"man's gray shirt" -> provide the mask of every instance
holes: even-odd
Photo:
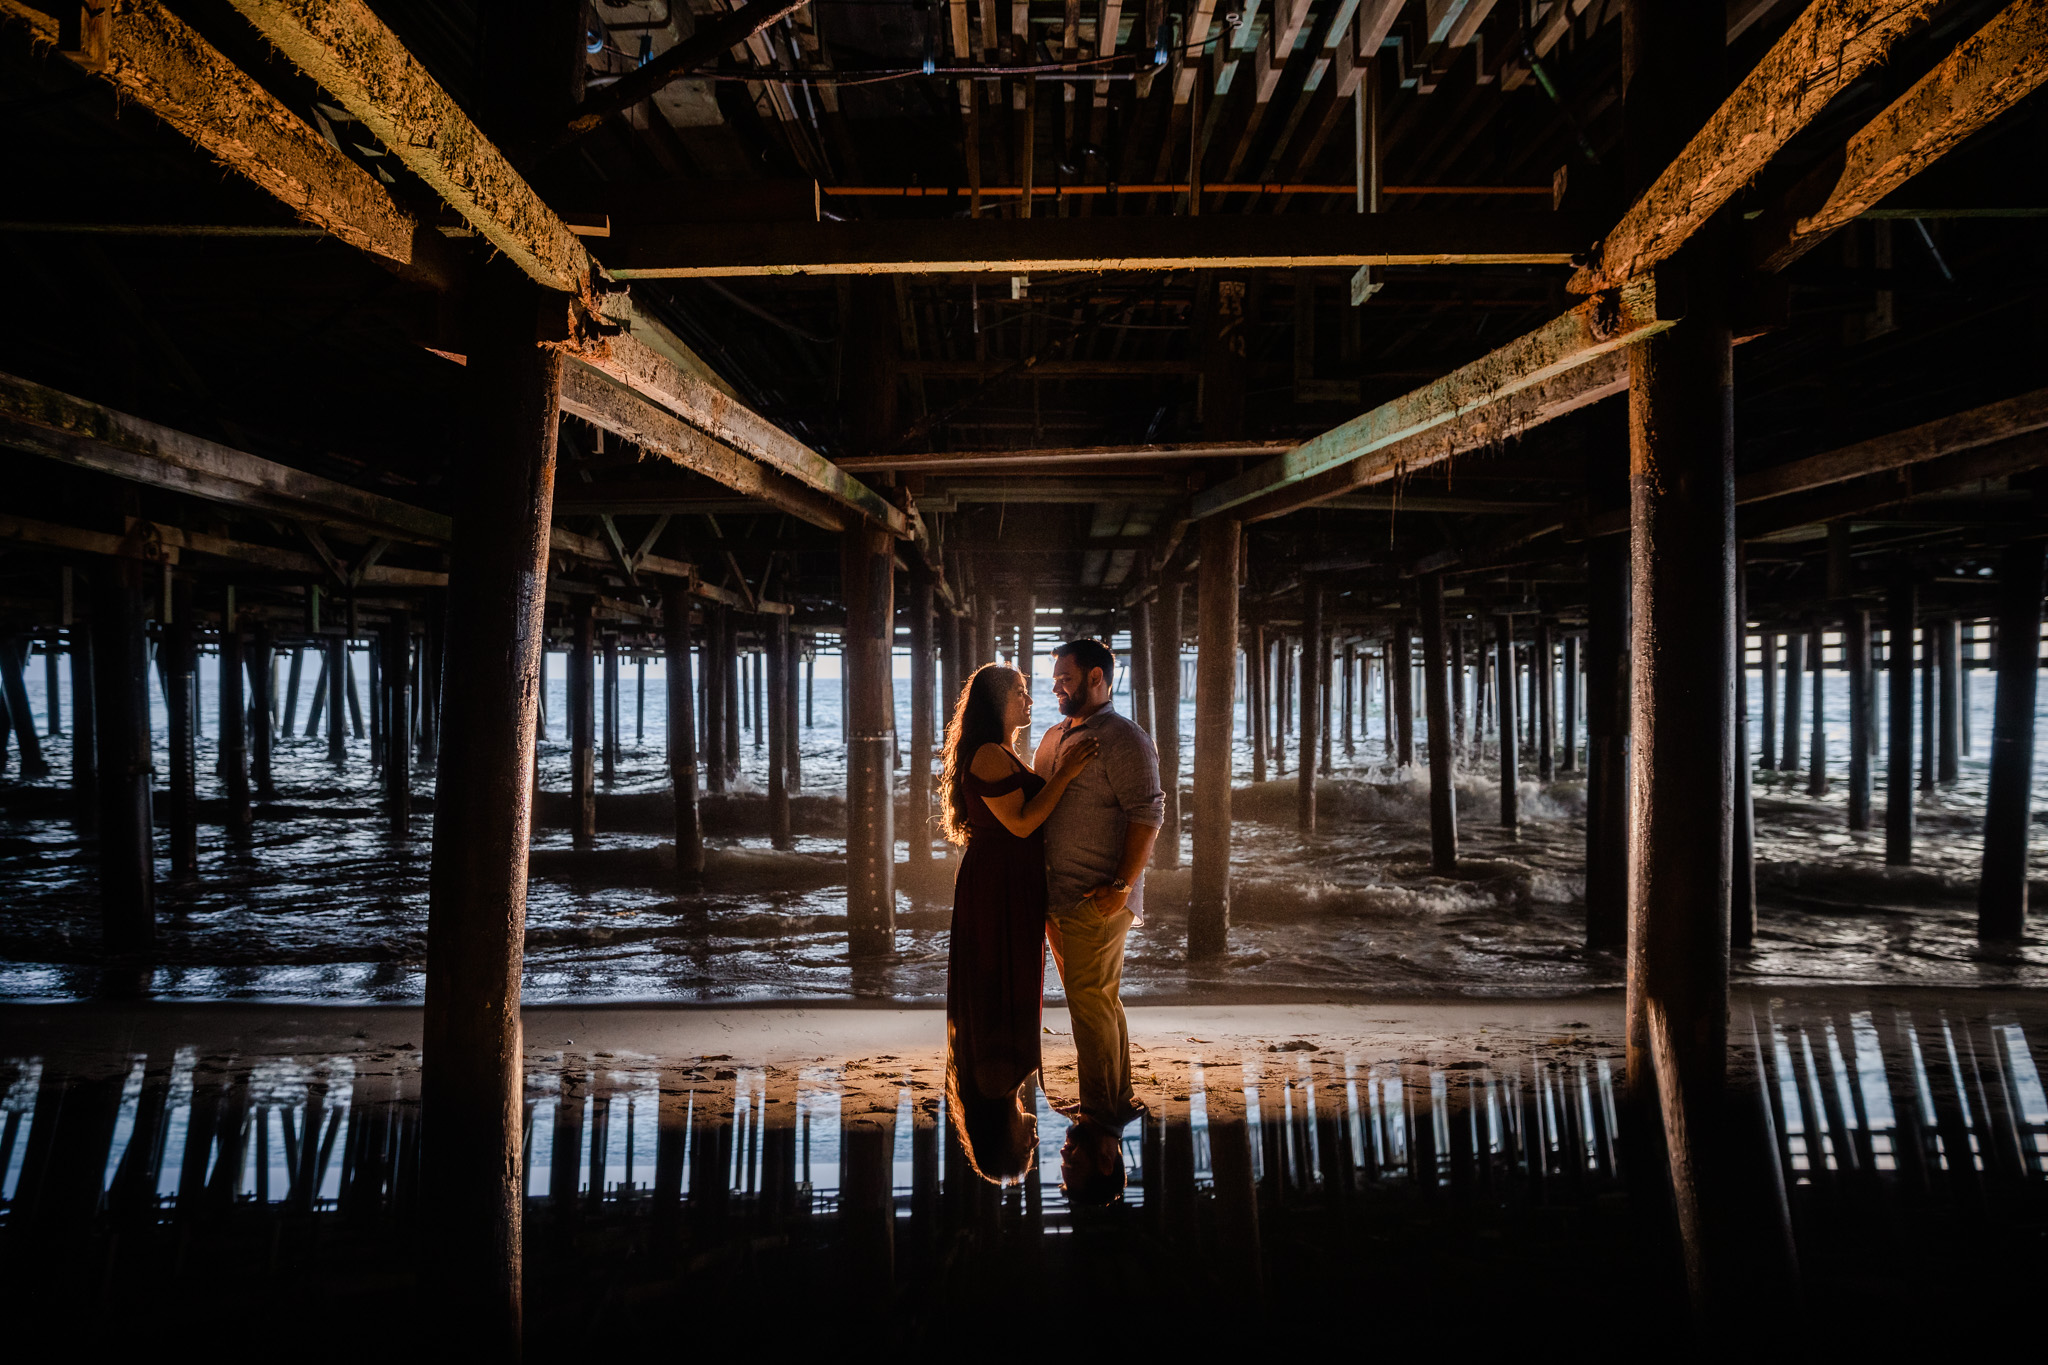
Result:
[[[1131,823],[1158,828],[1163,824],[1164,803],[1154,742],[1139,725],[1106,705],[1083,720],[1064,720],[1054,759],[1084,729],[1098,740],[1098,753],[1067,788],[1043,828],[1047,853],[1050,904],[1056,915],[1073,906],[1089,892],[1115,878],[1123,858],[1126,830]],[[1127,905],[1137,922],[1143,922],[1142,873],[1133,882]]]

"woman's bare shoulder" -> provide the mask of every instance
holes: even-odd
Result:
[[[986,781],[996,781],[1006,777],[1016,770],[1017,765],[1001,744],[990,742],[981,745],[972,758],[970,770],[975,776]]]

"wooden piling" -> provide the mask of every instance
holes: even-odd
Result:
[[[337,631],[326,638],[326,658],[324,667],[326,682],[324,709],[327,723],[328,760],[338,766],[346,763],[345,701],[343,697],[346,674],[346,639]]]
[[[1166,868],[1180,867],[1180,733],[1181,673],[1180,660],[1185,582],[1170,570],[1161,571],[1154,620],[1154,654],[1152,676],[1155,724],[1154,739],[1164,800],[1164,817],[1154,854],[1154,865]]]
[[[1537,772],[1539,780],[1546,783],[1553,781],[1556,774],[1556,723],[1555,648],[1550,617],[1538,615],[1531,657],[1531,683],[1536,692],[1535,703],[1537,726]]]
[[[1914,584],[1908,581],[1895,582],[1887,594],[1889,705],[1887,748],[1886,864],[1908,866],[1913,861],[1914,811],[1914,634],[1917,602]]]
[[[727,728],[725,722],[726,690],[724,684],[725,639],[729,626],[728,612],[721,604],[707,604],[704,608],[705,636],[702,654],[704,735],[703,749],[706,787],[713,796],[723,794],[726,788],[725,744]]]
[[[1131,719],[1149,734],[1156,734],[1152,682],[1153,649],[1152,638],[1152,602],[1142,598],[1130,609],[1130,648],[1128,653]]]
[[[939,690],[935,728],[941,747],[959,691],[970,671],[966,666],[967,651],[965,647],[966,621],[960,614],[942,609],[937,621],[939,660]]]
[[[1939,623],[1931,623],[1921,631],[1920,654],[1918,673],[1920,693],[1919,717],[1920,751],[1918,791],[1931,793],[1937,785],[1938,746],[1937,741],[1938,717]]]
[[[603,703],[602,776],[608,788],[615,781],[620,750],[620,666],[617,631],[605,631],[602,635],[603,673]]]
[[[266,624],[259,624],[254,631],[253,651],[247,665],[250,690],[248,747],[250,779],[257,799],[268,800],[276,796],[273,764],[275,700],[274,693],[276,643],[274,629]]]
[[[53,736],[63,734],[60,668],[61,638],[59,630],[53,629],[43,639],[43,657],[46,706],[46,734]]]
[[[855,957],[884,955],[894,949],[895,909],[893,800],[891,779],[893,747],[892,649],[894,629],[893,578],[893,540],[887,531],[862,522],[842,533],[842,590],[848,617],[843,642],[843,701],[848,723],[847,783],[848,948]]]
[[[1430,820],[1433,871],[1442,876],[1455,872],[1458,856],[1453,732],[1448,671],[1450,664],[1444,614],[1443,583],[1441,573],[1424,576],[1420,585],[1425,700],[1429,738],[1430,784]]]
[[[933,669],[935,584],[933,574],[920,555],[912,554],[907,578],[911,712],[907,791],[908,827],[905,831],[907,862],[923,868],[932,862],[932,817],[934,733]]]
[[[724,699],[721,714],[724,722],[723,755],[725,778],[729,781],[736,779],[741,764],[742,700],[740,665],[739,621],[736,613],[729,610],[725,614],[723,634],[720,641],[722,652],[719,675],[724,689]]]
[[[1849,694],[1849,719],[1848,828],[1859,831],[1870,829],[1872,814],[1872,724],[1869,710],[1874,700],[1871,674],[1872,650],[1868,611],[1853,606],[1842,613],[1842,653]]]
[[[1760,633],[1760,747],[1757,762],[1762,769],[1771,770],[1777,769],[1778,691],[1778,634],[1765,628]]]
[[[993,594],[981,591],[975,597],[974,636],[975,646],[969,660],[968,675],[984,664],[996,661],[996,606]]]
[[[2030,809],[2044,560],[2041,540],[2015,542],[2004,551],[1999,569],[1995,701],[1980,882],[1978,932],[1984,941],[2016,941],[2022,934],[2027,914]]]
[[[1355,758],[1355,727],[1354,700],[1357,686],[1358,664],[1357,646],[1354,640],[1347,639],[1343,646],[1341,669],[1343,750],[1347,760]],[[1462,693],[1459,693],[1459,714],[1462,721]]]
[[[1962,677],[1958,622],[1954,616],[1946,616],[1937,623],[1935,637],[1935,659],[1937,667],[1937,780],[1945,786],[1959,781],[1959,754],[1964,751],[1960,681]]]
[[[1629,778],[1629,655],[1630,571],[1627,543],[1619,536],[1596,539],[1588,547],[1588,622],[1586,650],[1587,774],[1586,874],[1587,946],[1599,950],[1620,949],[1626,942],[1630,813]]]
[[[1578,725],[1580,705],[1580,642],[1577,633],[1567,633],[1562,640],[1562,674],[1563,688],[1562,741],[1556,771],[1569,774],[1578,772]]]
[[[166,814],[169,831],[170,870],[176,875],[189,875],[197,871],[196,735],[194,724],[196,701],[197,642],[193,613],[191,580],[182,578],[173,581],[171,609],[163,629],[158,658],[168,716],[168,784]]]
[[[96,784],[103,943],[109,954],[145,953],[154,945],[154,865],[150,775],[152,763],[148,710],[148,648],[145,633],[144,577],[155,568],[127,558],[113,558],[95,566],[91,653],[97,768]]]
[[[595,599],[579,599],[574,608],[573,638],[567,662],[567,704],[569,737],[571,749],[571,824],[573,841],[578,847],[592,844],[596,830],[595,807]]]
[[[799,719],[801,702],[797,664],[801,648],[792,627],[785,654],[784,684],[780,699],[784,722],[784,741],[783,760],[785,785],[792,798],[803,790]]]
[[[409,831],[412,763],[412,684],[410,662],[412,629],[409,613],[396,609],[379,635],[381,661],[382,767],[386,814],[393,832],[403,835]]]
[[[1247,633],[1247,717],[1252,755],[1252,782],[1259,784],[1267,780],[1267,732],[1269,724],[1269,652],[1263,627],[1253,625]]]
[[[1511,831],[1519,826],[1517,732],[1515,721],[1515,690],[1511,681],[1514,675],[1514,640],[1512,618],[1504,615],[1496,617],[1496,687],[1500,757],[1500,824]]]
[[[1696,231],[1672,264],[1657,272],[1686,282],[1684,320],[1629,350],[1632,818],[1627,961],[1627,1095],[1632,1121],[1653,1129],[1661,1108],[1664,1155],[1689,1264],[1708,1253],[1685,1211],[1711,1205],[1701,1176],[1712,1155],[1702,1140],[1720,1122],[1726,1070],[1737,617],[1730,244],[1727,223],[1718,220]],[[1723,16],[1698,7],[1623,0],[1624,162],[1643,189],[1722,101]],[[1711,1296],[1694,1277],[1694,1309],[1703,1312]]]
[[[344,638],[342,655],[345,667],[345,696],[349,715],[351,736],[358,740],[366,738],[366,725],[354,663],[353,641],[358,637],[352,625]],[[354,616],[352,602],[350,616]]]
[[[431,863],[423,1048],[420,1216],[428,1291],[472,1349],[516,1355],[521,1325],[523,1074],[519,1009],[538,690],[559,415],[560,353],[533,343],[545,296],[498,272],[472,282],[465,433],[449,487],[455,491],[442,687],[459,702],[444,713],[436,778],[435,828]]]
[[[1824,683],[1825,671],[1823,630],[1821,621],[1814,617],[1809,626],[1807,654],[1811,677],[1810,731],[1808,741],[1809,781],[1807,791],[1810,796],[1824,796],[1828,789],[1826,732],[1825,727]]]
[[[1195,741],[1192,807],[1194,827],[1187,953],[1191,960],[1220,956],[1227,946],[1230,915],[1229,890],[1232,812],[1232,757],[1238,624],[1239,560],[1242,540],[1240,523],[1219,516],[1201,522],[1197,604],[1198,619]],[[1312,828],[1314,815],[1312,787],[1307,814]],[[1318,604],[1321,592],[1311,589]]]
[[[764,719],[764,679],[766,658],[768,650],[764,642],[764,648],[752,652],[750,674],[752,695],[750,712],[752,744],[756,750],[763,748],[765,730]],[[764,625],[762,631],[764,638],[770,633],[772,628]]]
[[[1401,621],[1393,638],[1389,670],[1392,677],[1397,762],[1402,771],[1412,767],[1414,762],[1414,714],[1412,642],[1414,630],[1412,622]]]
[[[441,662],[443,651],[443,625],[445,610],[439,594],[435,594],[428,607],[418,649],[415,682],[418,691],[419,727],[418,761],[429,768],[438,761],[441,712]]]
[[[1322,656],[1323,640],[1322,608],[1323,596],[1321,585],[1312,579],[1305,580],[1302,592],[1303,635],[1299,701],[1301,717],[1297,773],[1297,829],[1303,836],[1311,836],[1317,831],[1316,788],[1321,713],[1318,662]]]
[[[1796,630],[1786,633],[1783,690],[1782,740],[1778,752],[1778,770],[1782,772],[1798,772],[1800,765],[1801,724],[1803,715],[1803,691],[1806,672],[1806,633]]]
[[[227,590],[219,638],[219,767],[224,797],[224,825],[233,837],[245,837],[252,821],[247,748],[247,709],[244,686],[243,642],[233,587]]]
[[[771,846],[784,851],[793,847],[788,768],[793,743],[786,704],[790,666],[790,617],[784,613],[766,618],[768,627],[767,647],[764,653],[767,711],[764,724],[768,734],[768,820]],[[926,666],[929,671],[929,649]]]
[[[1315,653],[1316,692],[1318,697],[1318,708],[1319,773],[1325,777],[1332,773],[1333,694],[1332,676],[1333,662],[1333,642],[1330,632],[1326,629],[1318,631],[1319,643]]]
[[[92,630],[71,623],[66,631],[70,657],[70,687],[72,702],[71,790],[74,822],[81,827],[96,826],[98,815],[97,757],[98,730],[95,691],[95,674]]]
[[[1746,663],[1747,604],[1746,563],[1741,545],[1737,546],[1738,565],[1735,580],[1735,631],[1732,660],[1735,689],[1733,736],[1731,836],[1730,949],[1746,948],[1753,942],[1756,930],[1755,836],[1753,790],[1747,726],[1749,699]]]
[[[6,709],[12,714],[14,731],[22,759],[22,776],[28,780],[36,780],[48,775],[49,767],[41,752],[41,745],[25,685],[24,675],[28,646],[27,637],[0,638],[0,686],[4,686]]]
[[[701,883],[704,861],[697,767],[697,730],[692,672],[691,599],[686,583],[671,581],[663,595],[663,619],[667,697],[667,761],[672,785],[675,825],[675,861],[679,890],[692,891]]]
[[[299,686],[305,677],[305,645],[293,645],[291,652],[291,671],[285,675],[285,739],[289,739],[299,728]]]

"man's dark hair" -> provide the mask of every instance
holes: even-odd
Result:
[[[1104,672],[1105,683],[1113,683],[1116,660],[1112,650],[1104,643],[1095,639],[1079,639],[1065,642],[1056,647],[1053,652],[1054,657],[1072,656],[1085,675],[1090,670],[1099,668]]]

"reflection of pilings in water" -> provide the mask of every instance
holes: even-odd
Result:
[[[894,1279],[894,1215],[891,1164],[894,1142],[894,1113],[857,1115],[842,1122],[841,1135],[842,1164],[839,1215],[843,1246],[845,1282],[852,1300],[881,1310],[892,1298]]]

